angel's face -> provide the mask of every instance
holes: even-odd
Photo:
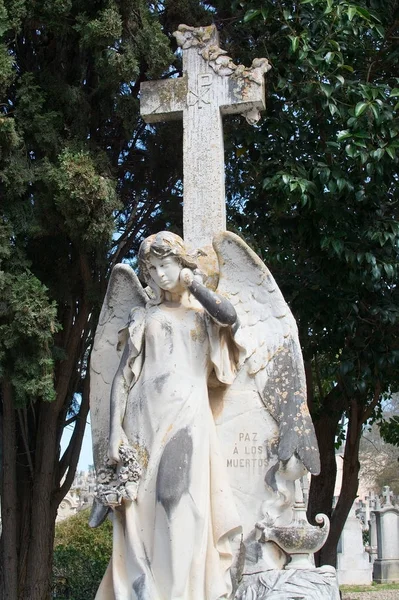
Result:
[[[180,281],[180,274],[182,267],[178,258],[171,255],[163,257],[159,257],[154,255],[150,255],[149,260],[149,267],[148,267],[150,275],[153,280],[162,290],[174,293],[181,293],[184,289]]]

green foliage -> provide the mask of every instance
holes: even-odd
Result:
[[[385,442],[399,447],[399,416],[392,416],[389,420],[381,422],[379,425],[381,434]]]
[[[13,68],[13,61],[12,57],[8,54],[6,45],[0,44],[0,87],[8,87],[11,83],[14,77]]]
[[[91,309],[98,312],[116,225],[133,241],[122,246],[128,253],[138,232],[143,233],[160,200],[154,201],[148,211],[148,191],[143,191],[143,179],[150,179],[155,165],[142,164],[147,144],[151,145],[154,131],[144,131],[139,115],[138,93],[140,81],[149,76],[159,76],[168,69],[173,56],[156,14],[145,1],[103,2],[60,0],[35,4],[21,0],[0,0],[0,7],[0,119],[0,190],[2,197],[1,217],[8,234],[2,237],[3,271],[1,278],[2,292],[0,369],[3,376],[11,377],[18,405],[37,399],[54,400],[54,385],[60,377],[77,314],[90,303]],[[156,185],[158,193],[170,187],[170,163]],[[86,341],[76,359],[82,369],[81,357],[86,355],[92,332],[74,334]],[[73,385],[80,390],[79,376]],[[76,390],[70,389],[70,403]]]
[[[121,16],[117,8],[116,3],[100,11],[97,18],[91,19],[83,13],[78,16],[75,28],[81,35],[81,43],[85,46],[98,46],[101,48],[119,39],[122,35],[122,21]]]
[[[399,294],[397,286],[399,257],[398,166],[397,152],[399,145],[398,90],[395,1],[387,5],[367,0],[353,3],[342,0],[309,0],[280,3],[254,0],[233,3],[231,13],[235,17],[223,32],[237,60],[248,63],[254,51],[270,60],[273,69],[267,75],[267,111],[260,125],[253,132],[237,126],[231,133],[228,181],[232,202],[231,221],[257,248],[271,267],[298,320],[305,358],[313,367],[315,412],[334,410],[333,403],[323,404],[329,392],[338,386],[347,410],[349,398],[355,398],[364,407],[372,405],[376,386],[381,385],[381,393],[399,383],[399,356],[397,343]],[[224,8],[227,20],[228,2],[214,2],[218,9]]]
[[[4,157],[6,157],[10,152],[16,148],[19,142],[19,138],[15,129],[15,119],[7,119],[3,117],[0,117],[0,160]]]
[[[25,18],[29,18],[31,15],[29,3],[27,0],[2,0],[2,4],[6,10],[2,14],[7,13],[7,18],[4,18],[3,25],[3,30],[9,32],[11,31],[20,32],[22,23]]]
[[[340,586],[340,589],[343,593],[348,592],[367,592],[369,591],[375,593],[379,591],[390,590],[399,590],[399,585],[395,583],[391,584],[382,584],[373,582],[371,586],[359,585],[350,586],[348,585]]]
[[[59,167],[49,167],[49,178],[54,184],[55,189],[54,198],[55,205],[64,219],[65,228],[70,238],[75,241],[80,240],[84,241],[87,246],[96,247],[102,240],[106,243],[111,238],[114,228],[114,211],[121,207],[116,197],[114,183],[97,173],[95,163],[87,152],[74,152],[66,148],[59,156]]]
[[[87,600],[89,598],[94,598],[111,556],[112,548],[112,524],[108,519],[101,527],[94,529],[88,527],[89,510],[84,510],[57,525],[55,539],[53,576],[54,586],[57,591],[57,599]]]
[[[23,406],[36,399],[51,401],[55,398],[53,375],[53,361],[51,351],[53,336],[59,328],[56,316],[56,303],[49,301],[47,288],[27,269],[13,261],[13,248],[9,241],[10,237],[10,229],[4,224],[0,225],[0,270],[6,261],[9,271],[0,271],[0,356],[0,379],[11,376],[15,391],[15,402],[17,406]]]

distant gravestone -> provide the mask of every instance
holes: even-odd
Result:
[[[368,523],[369,535],[369,546],[367,550],[369,553],[371,563],[374,563],[374,561],[377,557],[377,532],[375,510],[380,509],[380,503],[378,495],[374,494],[373,492],[369,492],[367,499],[367,502],[369,507],[367,525]]]
[[[393,491],[391,490],[389,486],[384,486],[382,495],[384,500],[384,507],[393,506],[392,501],[394,497]]]
[[[385,501],[383,508],[374,512],[376,520],[377,546],[377,558],[374,562],[373,567],[373,579],[378,583],[394,583],[399,582],[399,509],[393,506],[391,501],[392,493],[389,487],[385,485],[383,494]]]
[[[355,509],[355,505],[353,505],[341,535],[338,547],[337,564],[338,581],[340,585],[367,585],[371,583],[372,579],[372,567],[369,561],[369,557],[364,547],[363,543],[362,526],[360,521],[356,516]]]

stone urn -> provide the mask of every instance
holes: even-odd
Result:
[[[290,524],[285,526],[278,526],[274,525],[274,520],[266,514],[264,519],[255,526],[262,531],[259,542],[264,543],[270,541],[274,542],[287,554],[291,557],[291,561],[285,566],[285,569],[307,569],[314,568],[313,554],[319,550],[324,544],[329,533],[330,525],[328,517],[323,514],[318,514],[315,519],[316,523],[320,523],[320,526],[313,526],[307,521],[305,504],[302,502],[295,502],[293,509],[293,518]]]

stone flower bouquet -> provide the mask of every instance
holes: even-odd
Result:
[[[137,497],[138,486],[142,472],[142,468],[139,463],[137,458],[138,454],[134,448],[126,445],[121,445],[119,451],[120,461],[117,465],[107,461],[106,465],[97,472],[97,487],[96,496],[99,502],[105,506],[114,507],[121,505],[123,500],[135,501]]]

